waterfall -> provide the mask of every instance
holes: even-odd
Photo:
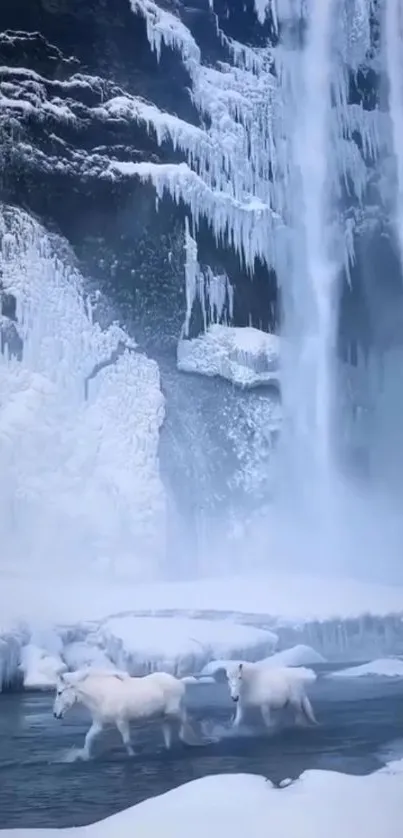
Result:
[[[289,35],[290,19],[282,21],[284,34],[280,49],[282,64],[282,78],[287,82],[284,106],[288,111],[286,124],[291,135],[290,153],[291,169],[288,187],[292,196],[287,198],[290,215],[289,260],[284,280],[284,334],[287,345],[285,352],[283,395],[287,429],[283,441],[288,462],[287,479],[316,499],[329,489],[333,467],[332,430],[332,398],[335,333],[337,321],[336,287],[338,268],[335,263],[334,243],[336,207],[329,174],[332,155],[331,116],[331,99],[334,55],[332,49],[335,3],[313,0],[308,6],[307,16],[301,12],[298,27]],[[301,29],[303,44],[299,43]]]

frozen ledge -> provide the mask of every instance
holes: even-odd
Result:
[[[212,377],[221,377],[242,388],[252,388],[265,385],[279,385],[279,338],[275,335],[269,334],[252,327],[232,327],[220,325],[211,325],[205,333],[196,338],[179,340],[177,351],[177,366],[180,371]]]

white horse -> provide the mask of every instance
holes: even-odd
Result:
[[[141,722],[155,717],[161,718],[163,735],[166,748],[171,746],[173,726],[179,723],[179,737],[187,742],[186,733],[191,731],[184,706],[185,682],[165,672],[156,672],[143,677],[130,677],[127,673],[113,670],[87,670],[73,673],[64,673],[58,680],[53,710],[55,718],[60,719],[77,702],[85,706],[92,714],[92,724],[86,735],[84,746],[80,754],[83,759],[89,759],[91,755],[91,748],[95,738],[100,734],[105,725],[112,724],[117,727],[129,755],[134,755],[130,734],[130,721]]]
[[[246,708],[259,708],[266,727],[271,727],[272,721],[271,716],[272,710],[277,710],[289,707],[294,711],[297,724],[317,724],[313,709],[304,687],[305,683],[315,681],[317,677],[313,671],[302,667],[298,668],[285,667],[276,669],[262,666],[258,663],[240,663],[226,669],[229,688],[232,699],[237,703],[237,707],[233,725],[237,727],[242,722]]]

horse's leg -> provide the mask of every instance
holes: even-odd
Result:
[[[172,727],[170,722],[166,721],[165,720],[162,724],[162,729],[164,741],[165,746],[168,751],[171,748],[172,740]]]
[[[82,757],[85,759],[90,759],[91,755],[91,749],[94,739],[101,733],[103,729],[103,725],[100,721],[94,720],[92,724],[85,737],[84,747],[82,751]]]
[[[305,714],[303,704],[302,697],[298,696],[294,696],[289,699],[289,703],[294,713],[295,719],[295,724],[299,727],[306,727],[308,723],[307,717]]]
[[[307,695],[304,694],[302,697],[302,709],[305,716],[309,722],[313,725],[317,725],[319,724],[317,720],[311,703]]]
[[[127,752],[130,756],[134,756],[134,750],[132,746],[130,732],[130,728],[129,723],[125,720],[121,719],[116,721],[116,726],[121,736]]]
[[[272,727],[272,716],[270,706],[269,704],[265,704],[261,706],[261,713],[263,721],[267,729]]]
[[[241,724],[243,720],[244,713],[243,712],[243,708],[241,703],[239,699],[236,706],[236,710],[232,725],[232,727],[238,728]]]

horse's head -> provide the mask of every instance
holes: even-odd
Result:
[[[241,662],[239,665],[231,669],[227,670],[227,676],[229,689],[231,697],[236,703],[239,700],[242,689],[243,679],[243,665]]]
[[[58,680],[56,688],[56,694],[53,707],[53,714],[55,718],[62,719],[65,713],[73,706],[77,699],[76,689],[72,683],[64,679],[63,675],[61,675]]]

